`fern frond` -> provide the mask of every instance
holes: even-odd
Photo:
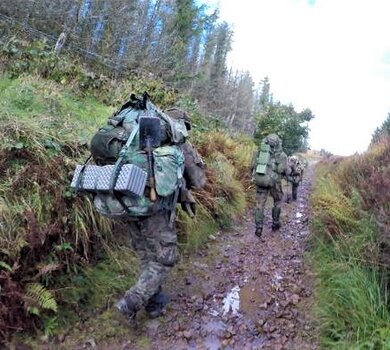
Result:
[[[6,263],[2,261],[0,261],[0,268],[2,268],[10,272],[12,271],[12,268]]]
[[[48,290],[42,285],[38,283],[31,283],[26,286],[26,295],[34,301],[35,301],[40,308],[50,310],[57,312],[57,304],[51,292]]]

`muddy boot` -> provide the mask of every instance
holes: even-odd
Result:
[[[261,237],[262,233],[263,223],[264,216],[259,209],[256,209],[255,214],[255,223],[256,227],[255,234],[256,236]]]
[[[272,210],[272,216],[273,222],[272,227],[272,231],[274,231],[278,230],[281,226],[280,221],[280,217],[281,209],[278,207],[274,207]]]
[[[255,235],[260,238],[262,234],[262,227],[257,227],[255,231]]]
[[[129,324],[132,328],[136,328],[137,324],[136,321],[137,309],[130,295],[126,295],[115,304],[115,308],[126,318]]]
[[[169,300],[168,296],[160,290],[157,293],[152,296],[145,307],[145,310],[149,318],[156,318],[162,315],[164,307],[168,304]]]

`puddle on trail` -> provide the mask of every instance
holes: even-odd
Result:
[[[300,223],[301,223],[300,217],[301,219],[303,216],[303,214],[299,212],[297,212],[296,215],[297,220],[295,222],[299,224]]]
[[[221,341],[216,335],[210,334],[204,339],[203,343],[207,350],[220,350],[221,348]]]
[[[240,298],[239,291],[240,293],[240,288],[239,286],[235,286],[227,295],[223,300],[223,315],[226,315],[230,310],[234,316],[238,313],[240,305]]]
[[[240,294],[240,312],[245,315],[246,319],[257,320],[259,313],[263,311],[271,300],[271,296],[268,290],[265,286],[269,283],[266,277],[257,279],[259,280],[246,285],[241,289]]]

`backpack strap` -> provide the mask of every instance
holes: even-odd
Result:
[[[91,153],[87,159],[86,159],[81,168],[80,173],[77,180],[75,188],[75,191],[78,192],[80,187],[81,182],[83,178],[83,176],[86,166],[91,159],[92,158],[92,154]]]
[[[137,133],[139,129],[139,125],[137,124],[133,129],[126,143],[122,148],[119,154],[119,156],[114,166],[114,168],[110,178],[109,193],[114,196],[114,188],[119,174],[122,166],[122,163],[124,156],[130,145]]]
[[[170,227],[168,228],[172,228],[175,220],[176,208],[180,191],[183,184],[182,179],[182,173],[179,167],[178,167],[177,171],[178,181],[177,188],[174,194],[172,210],[170,214],[169,222],[168,226]]]

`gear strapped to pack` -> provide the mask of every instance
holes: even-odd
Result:
[[[280,138],[276,134],[271,134],[262,140],[258,151],[255,155],[254,165],[252,178],[255,184],[261,187],[272,187],[279,178],[281,174],[285,172],[286,162],[285,155],[282,149],[281,142]]]
[[[260,146],[260,150],[257,159],[256,173],[259,174],[266,174],[267,168],[268,163],[269,165],[270,157],[271,147],[263,141]]]
[[[184,171],[184,157],[180,147],[187,137],[187,132],[184,122],[173,119],[156,108],[149,100],[149,96],[145,93],[141,99],[136,99],[133,94],[129,102],[123,105],[119,111],[109,118],[108,125],[100,129],[91,140],[91,153],[96,165],[77,165],[71,186],[77,191],[90,192],[94,199],[94,207],[102,214],[111,217],[134,216],[132,217],[148,216],[161,210],[167,210],[174,212]],[[158,129],[159,142],[150,144],[144,139],[145,133],[151,138]],[[142,124],[146,125],[141,134],[139,129]],[[148,131],[150,127],[154,128],[152,134]],[[155,190],[156,198],[151,197]],[[155,127],[158,120],[159,126]]]

